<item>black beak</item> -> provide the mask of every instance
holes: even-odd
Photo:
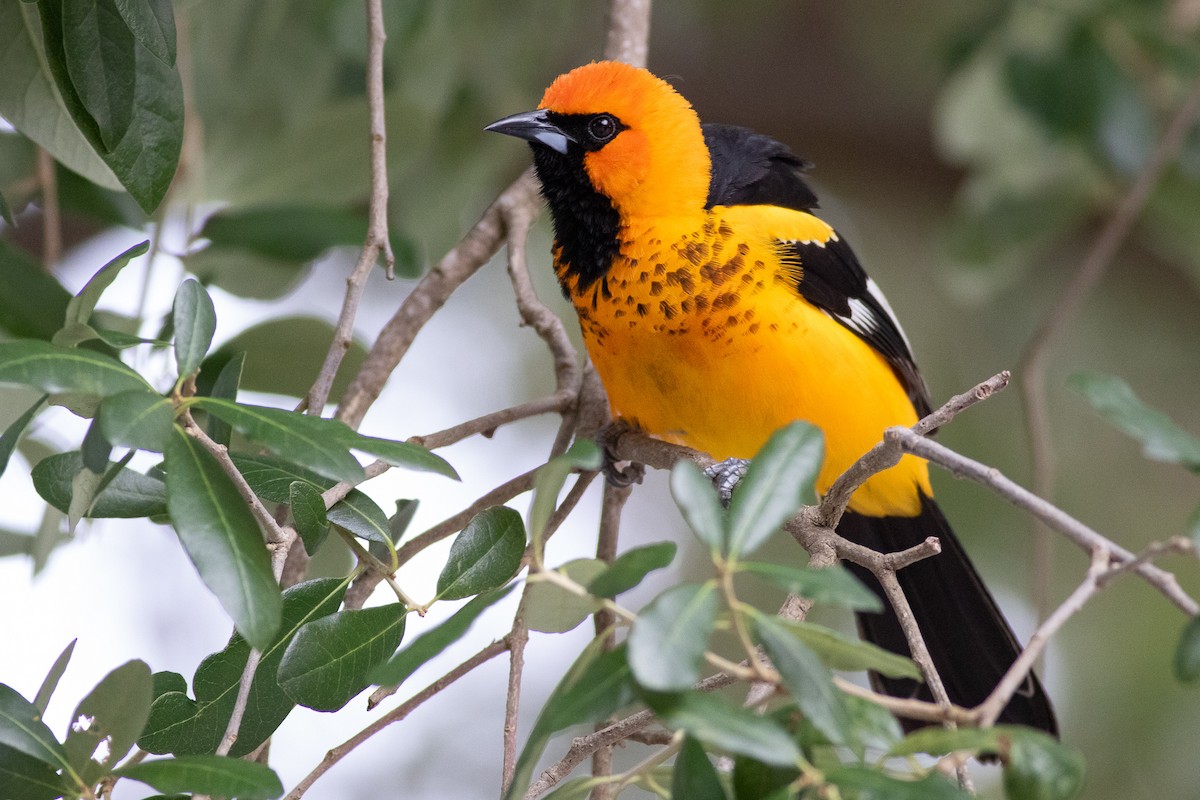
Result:
[[[578,141],[550,121],[544,109],[516,114],[499,120],[485,127],[485,131],[501,133],[544,145],[564,155],[567,153],[568,144]]]

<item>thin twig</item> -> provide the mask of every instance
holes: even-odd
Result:
[[[56,175],[56,166],[54,157],[44,148],[36,147],[36,172],[41,191],[43,242],[42,263],[47,272],[59,261],[63,249],[62,227]]]
[[[567,412],[576,402],[577,392],[572,389],[558,390],[552,394],[497,411],[486,414],[435,433],[410,437],[407,441],[424,447],[431,450],[448,446],[474,435],[482,434],[489,437],[500,426],[542,414]]]
[[[247,706],[249,695],[262,654],[257,648],[251,648],[240,681],[238,692],[232,712],[222,739],[216,750],[214,755],[227,756],[238,738],[238,734]]]
[[[1101,279],[1148,202],[1165,169],[1177,156],[1200,115],[1200,79],[1196,79],[1172,119],[1157,146],[1103,228],[1059,299],[1049,306],[1049,311],[1030,341],[1018,367],[1033,469],[1033,490],[1042,497],[1053,497],[1054,453],[1051,436],[1046,386],[1048,359],[1052,346],[1062,332],[1074,322],[1085,300]],[[1041,615],[1046,603],[1052,571],[1052,551],[1044,528],[1037,528],[1033,553],[1035,606]]]
[[[820,521],[827,527],[835,528],[856,490],[872,476],[897,464],[903,454],[900,448],[884,439],[864,455],[835,481],[820,503]],[[951,421],[961,412],[1003,390],[1009,383],[1010,375],[1008,371],[1002,371],[977,385],[967,392],[955,396],[914,425],[912,430],[915,435],[924,436]]]
[[[609,565],[615,560],[618,550],[621,513],[632,491],[632,486],[617,486],[606,480],[604,487],[597,543],[596,558]],[[614,612],[605,606],[595,612],[593,620],[596,636],[602,638],[602,647],[607,651],[615,646],[614,629],[617,621]],[[613,770],[613,751],[611,745],[597,749],[592,756],[592,776],[605,777],[611,775]],[[592,792],[591,800],[609,800],[614,796],[615,786],[606,783],[595,787]],[[596,724],[595,731],[601,731],[615,720],[610,719]]]
[[[356,428],[379,395],[388,378],[407,352],[419,331],[444,304],[452,293],[497,253],[504,240],[503,206],[520,198],[532,204],[539,202],[532,170],[527,170],[492,203],[479,220],[464,236],[416,285],[390,320],[385,324],[339,404],[336,417]]]
[[[626,739],[655,722],[655,715],[647,709],[621,719],[599,731],[574,739],[562,759],[544,771],[525,793],[524,800],[534,800],[554,787],[580,764],[599,748],[610,746]],[[735,683],[734,677],[722,673],[702,680],[694,688],[698,691],[715,691]]]
[[[320,763],[287,794],[284,800],[298,800],[321,776],[369,738],[388,726],[404,719],[414,710],[460,678],[508,649],[509,642],[507,637],[493,642],[427,686],[395,709],[371,723],[346,741],[328,751]]]
[[[1113,542],[1052,504],[1009,479],[998,470],[961,455],[931,440],[916,436],[907,428],[891,428],[884,435],[900,443],[906,451],[927,459],[945,468],[957,477],[969,479],[986,486],[1011,503],[1027,511],[1089,553],[1102,548],[1109,551],[1119,565],[1136,559],[1131,552]],[[1142,562],[1129,567],[1189,616],[1200,614],[1200,604],[1181,589],[1174,575],[1152,564]]]
[[[191,419],[190,415],[186,415],[184,424],[186,432],[194,438],[208,452],[214,457],[223,471],[231,480],[243,500],[267,535],[267,541],[274,554],[282,550],[285,557],[287,548],[296,539],[295,530],[280,525],[254,492],[231,459],[227,448],[211,439],[204,430]],[[283,559],[281,557],[276,574],[277,579],[282,568]]]
[[[1094,551],[1091,565],[1083,581],[1053,613],[1049,615],[1030,638],[1025,648],[987,698],[975,709],[976,721],[980,727],[988,727],[994,724],[1012,696],[1027,677],[1049,640],[1069,618],[1079,611],[1098,590],[1098,579],[1109,567],[1109,552],[1101,546]]]
[[[525,620],[525,610],[530,584],[526,583],[509,636],[510,648],[510,667],[506,694],[505,713],[503,728],[502,773],[501,796],[507,793],[514,776],[517,757],[518,715],[520,704],[525,650],[529,637],[529,632]]]
[[[381,0],[367,0],[367,61],[366,90],[369,110],[370,162],[370,191],[367,235],[357,263],[347,281],[347,288],[331,344],[316,380],[301,405],[310,413],[321,416],[339,366],[352,344],[354,324],[363,291],[379,257],[383,255],[388,277],[392,277],[394,258],[390,242],[387,217],[388,197],[383,55],[386,38]]]

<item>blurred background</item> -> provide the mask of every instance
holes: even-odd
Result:
[[[824,215],[849,239],[903,322],[937,402],[1021,361],[1021,356],[1200,72],[1200,4],[1192,0],[1067,0],[1063,2],[695,2],[657,0],[648,65],[688,96],[704,120],[742,124],[776,137],[810,160]],[[104,263],[160,225],[160,252],[127,268],[101,305],[114,324],[154,334],[186,269],[206,280],[217,302],[219,345],[248,350],[247,383],[266,401],[290,408],[316,372],[355,252],[348,246],[305,260],[196,237],[209,213],[269,208],[361,214],[368,188],[362,4],[338,0],[176,2],[181,72],[190,107],[182,168],[166,204],[151,221],[128,198],[57,167],[64,250],[49,272],[73,294]],[[528,163],[528,149],[480,130],[495,118],[534,107],[552,77],[602,53],[607,3],[552,0],[410,0],[386,4],[390,219],[401,257],[395,282],[373,276],[356,329],[365,345],[427,270]],[[1139,446],[1107,425],[1064,382],[1079,369],[1114,373],[1186,429],[1200,433],[1200,129],[1194,127],[1129,240],[1050,354],[1048,389],[1057,504],[1131,550],[1186,530],[1200,493],[1194,474],[1142,458]],[[85,523],[69,542],[30,485],[29,466],[47,453],[76,447],[85,427],[65,413],[41,417],[0,482],[0,680],[30,697],[62,647],[80,638],[47,720],[61,734],[74,705],[107,671],[132,657],[191,677],[201,657],[222,647],[230,626],[166,527],[116,521]],[[1057,702],[1064,739],[1086,756],[1088,799],[1200,797],[1200,695],[1174,681],[1170,660],[1185,618],[1145,584],[1126,577],[1096,599],[1055,638],[1046,661],[1046,685]],[[532,331],[519,328],[502,261],[496,260],[468,282],[426,328],[364,424],[364,432],[396,438],[431,432],[553,390],[552,364]],[[496,660],[363,747],[315,785],[309,798],[493,796],[498,782],[506,662]],[[413,531],[421,531],[547,456],[557,421],[527,421],[444,450],[465,481],[390,474],[363,487],[387,510],[400,497],[422,498]],[[1023,639],[1034,629],[1031,522],[987,491],[934,472],[938,499]],[[1029,484],[1031,453],[1015,387],[966,414],[940,433],[941,442]],[[621,547],[674,538],[684,557],[627,598],[635,608],[685,572],[704,570],[702,551],[689,542],[660,475],[651,475],[627,508]],[[3,244],[40,262],[45,256],[34,145],[6,125],[0,133],[0,188],[19,224],[0,224]],[[290,787],[326,752],[370,721],[357,701],[336,716],[297,709],[273,740],[272,763]],[[531,640],[522,729],[589,636],[588,627]],[[411,693],[508,628],[512,607],[498,606],[441,662],[410,679]],[[550,546],[551,562],[592,554],[598,499],[596,489]],[[1054,541],[1050,602],[1055,605],[1082,580],[1088,559],[1067,542]],[[549,232],[543,218],[529,247],[540,294],[576,328],[549,271]],[[430,596],[445,548],[410,562],[400,580],[416,597]],[[0,426],[15,420],[33,398],[0,388]],[[1194,596],[1200,589],[1194,560],[1165,559]],[[792,543],[779,540],[768,554],[782,561],[802,558]],[[348,556],[331,548],[322,569],[344,569]],[[1000,796],[992,774],[982,769],[984,796]],[[849,619],[826,613],[820,621],[850,627]],[[17,289],[0,306],[12,309],[24,300]],[[137,366],[153,370],[158,354],[146,354]]]

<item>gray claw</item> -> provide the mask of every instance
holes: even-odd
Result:
[[[704,475],[712,481],[716,488],[720,499],[723,505],[728,506],[735,488],[745,475],[750,462],[748,459],[730,458],[704,469]]]

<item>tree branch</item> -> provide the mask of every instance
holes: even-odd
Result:
[[[1046,380],[1049,351],[1062,331],[1074,322],[1085,300],[1098,283],[1141,214],[1166,167],[1178,156],[1188,134],[1200,116],[1200,79],[1196,79],[1154,151],[1102,230],[1059,299],[1054,302],[1027,347],[1018,367],[1022,380],[1021,389],[1033,469],[1033,490],[1042,497],[1053,497],[1054,450],[1051,439]],[[1033,555],[1035,605],[1039,612],[1044,611],[1052,570],[1052,553],[1044,529],[1037,528]]]
[[[370,160],[370,192],[366,240],[357,263],[347,281],[347,286],[333,339],[316,380],[301,405],[314,415],[321,415],[340,364],[353,342],[353,327],[361,297],[368,279],[379,257],[383,255],[387,275],[391,279],[395,261],[390,242],[387,213],[389,191],[387,178],[386,131],[383,68],[383,55],[386,38],[381,0],[367,0],[367,61],[366,90],[369,110]]]
[[[509,641],[507,637],[493,642],[427,686],[395,709],[364,728],[349,739],[328,751],[320,763],[287,794],[284,800],[298,800],[324,774],[361,744],[384,728],[407,717],[410,713],[426,701],[465,675],[508,649]]]

